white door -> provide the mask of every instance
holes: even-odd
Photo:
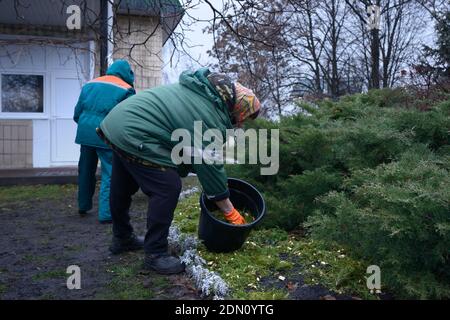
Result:
[[[51,139],[52,143],[51,148],[52,152],[51,157],[52,166],[73,164],[78,160],[79,154],[79,146],[75,144],[75,138],[77,126],[73,119],[74,109],[78,99],[80,91],[80,83],[79,79],[69,74],[54,73],[52,81],[54,94],[53,105],[54,109],[50,117]]]
[[[87,81],[87,62],[86,53],[75,52],[70,49],[58,48],[52,51],[52,58],[48,60],[52,71],[52,79],[51,83],[52,91],[52,105],[50,117],[51,143],[51,166],[75,165],[79,157],[79,146],[75,144],[75,139],[77,126],[73,119],[74,109],[78,100],[82,85]]]

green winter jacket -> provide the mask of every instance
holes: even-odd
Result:
[[[94,79],[83,86],[77,105],[76,105],[73,119],[78,125],[75,143],[100,148],[109,148],[99,137],[96,133],[96,129],[109,112],[120,102],[135,94],[133,86],[134,80],[134,75],[127,61],[121,60],[117,60],[108,68],[106,76],[101,77]]]
[[[206,67],[193,72],[184,71],[179,78],[179,83],[152,88],[139,93],[116,106],[109,114],[101,124],[100,128],[111,143],[126,152],[140,158],[159,165],[176,168],[182,177],[189,171],[196,173],[207,196],[214,200],[222,200],[229,196],[226,173],[222,164],[194,164],[187,166],[183,164],[178,166],[172,162],[171,155],[172,149],[179,141],[171,141],[173,131],[180,128],[186,129],[190,132],[193,144],[194,136],[194,121],[203,121],[203,132],[210,128],[219,129],[225,142],[226,130],[232,128],[229,112],[227,107],[206,77],[211,73]],[[204,142],[202,148],[211,142]]]

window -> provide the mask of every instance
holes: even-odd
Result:
[[[3,113],[7,112],[12,113],[43,113],[43,107],[44,77],[40,75],[10,74],[1,74],[1,112]]]

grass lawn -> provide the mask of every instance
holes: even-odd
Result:
[[[294,234],[290,234],[279,229],[263,229],[252,231],[244,246],[239,250],[232,253],[220,254],[208,252],[204,246],[200,245],[198,249],[200,256],[206,260],[210,270],[217,272],[231,287],[231,299],[283,299],[294,298],[299,286],[312,286],[321,285],[337,294],[342,294],[365,299],[376,299],[369,292],[366,286],[366,266],[361,262],[350,259],[340,247],[332,251],[323,249],[322,244]],[[180,202],[175,212],[175,223],[183,233],[196,235],[200,209],[198,200],[200,194],[195,194]]]

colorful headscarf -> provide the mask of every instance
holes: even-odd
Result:
[[[237,123],[240,124],[249,118],[255,119],[259,115],[261,105],[259,100],[256,96],[251,89],[247,88],[240,84],[241,83],[235,82],[236,101],[232,113]]]
[[[245,87],[237,82],[233,84],[231,80],[227,75],[220,73],[211,73],[207,78],[227,106],[230,114],[232,123],[235,124],[240,124],[248,118],[255,118],[258,116],[260,109],[260,102],[253,92],[253,91]]]
[[[215,89],[223,101],[227,106],[230,113],[232,111],[236,100],[236,96],[233,83],[230,78],[226,75],[221,73],[212,73],[206,77],[208,80]]]

